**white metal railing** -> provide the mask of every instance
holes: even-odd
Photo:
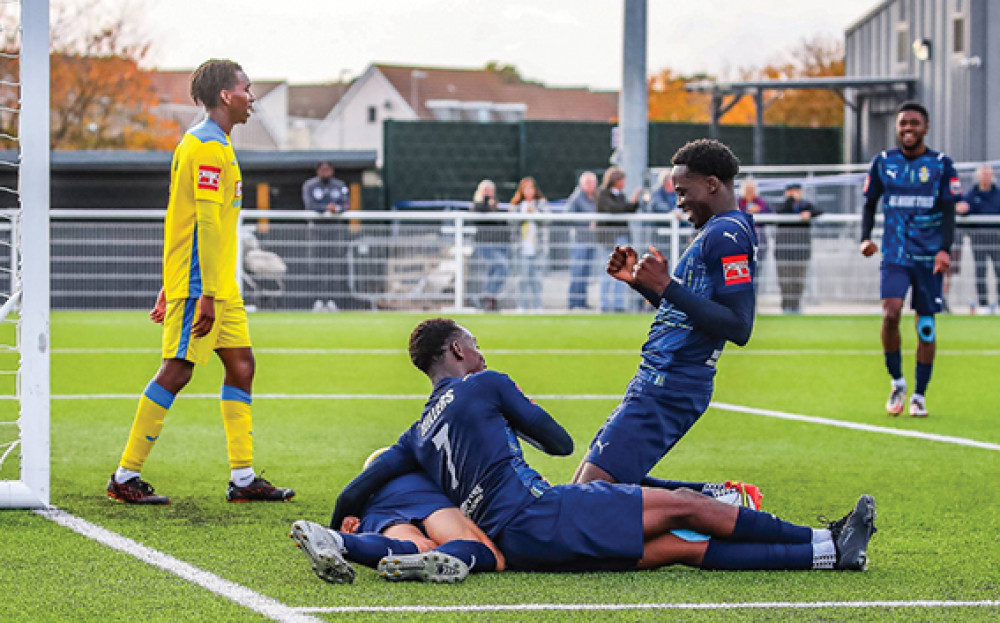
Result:
[[[617,233],[642,251],[652,243],[675,265],[694,229],[668,214],[607,215],[570,213],[486,214],[463,212],[353,212],[322,219],[307,211],[243,211],[243,281],[246,302],[259,308],[291,310],[366,309],[497,309],[556,312],[583,305],[596,310],[637,311],[643,306],[639,296],[614,291],[614,282],[603,273],[603,263]],[[52,297],[55,308],[142,308],[150,306],[159,287],[163,211],[57,210],[52,212]],[[878,259],[863,259],[858,251],[859,215],[824,214],[809,228],[785,228],[779,240],[779,226],[796,221],[795,216],[761,215],[757,218],[762,240],[759,269],[759,305],[765,313],[783,308],[790,263],[798,263],[802,282],[801,306],[826,312],[878,310]],[[973,253],[967,227],[979,224],[978,236],[987,235],[987,247],[1000,250],[1000,217],[959,218],[957,272],[950,281],[953,295],[964,307],[985,283],[990,301],[996,301],[994,267],[977,279],[975,266],[982,242]],[[577,305],[572,304],[570,292],[577,292]]]

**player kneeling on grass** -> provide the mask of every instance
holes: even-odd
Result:
[[[509,377],[488,370],[474,336],[452,320],[440,318],[423,322],[411,333],[409,350],[412,362],[430,378],[434,388],[421,417],[393,445],[347,486],[338,498],[331,525],[340,525],[346,517],[360,513],[372,495],[392,479],[422,469],[456,507],[476,523],[499,548],[509,569],[540,571],[649,569],[671,564],[684,564],[704,569],[731,570],[801,570],[816,569],[865,570],[868,543],[874,531],[875,505],[870,495],[861,496],[852,512],[820,529],[791,524],[771,514],[727,504],[687,489],[669,490],[603,482],[553,486],[525,462],[519,438],[549,454],[567,457],[573,450],[572,438],[550,415],[523,394]],[[673,530],[690,530],[710,537],[706,540],[687,541],[674,534]]]
[[[351,583],[356,576],[348,560],[376,569],[382,577],[390,581],[411,580],[444,583],[461,581],[471,572],[504,570],[504,558],[492,541],[447,498],[436,484],[422,471],[415,471],[391,480],[368,500],[359,516],[347,516],[331,530],[305,519],[292,523],[290,536],[309,559],[317,576],[330,583]],[[373,453],[365,463],[365,468],[382,452],[384,448]]]

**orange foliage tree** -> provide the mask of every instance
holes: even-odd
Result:
[[[54,4],[50,35],[50,101],[51,147],[55,149],[102,149],[169,150],[174,146],[180,129],[177,123],[158,118],[150,112],[159,103],[148,72],[139,66],[149,50],[149,44],[134,42],[126,16],[94,24],[95,16],[108,15],[99,0],[79,5]],[[6,46],[0,61],[0,76],[16,81],[19,72],[16,42]],[[16,114],[3,119],[3,134],[17,137]],[[13,100],[2,92],[0,106],[16,107],[16,92]]]
[[[828,90],[769,90],[764,93],[764,121],[771,125],[818,126],[840,126],[843,121],[843,101],[838,93]],[[771,63],[762,68],[743,68],[738,73],[741,80],[782,80],[807,77],[831,77],[844,75],[843,47],[840,42],[822,37],[816,37],[810,40],[803,40],[799,46],[788,53],[788,59]],[[683,76],[666,67],[649,79],[648,103],[650,120],[701,123],[709,122],[710,94],[687,91],[685,87],[690,82],[712,80],[712,76],[704,75]],[[720,122],[726,124],[753,124],[757,116],[752,96],[744,95],[721,117]],[[730,104],[733,98],[727,95],[723,104]]]

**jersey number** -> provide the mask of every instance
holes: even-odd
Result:
[[[453,459],[450,441],[448,437],[449,423],[444,423],[440,430],[436,433],[432,439],[435,447],[438,451],[443,451],[447,465],[448,470],[451,477],[451,489],[457,489],[459,485],[456,474],[456,470]]]

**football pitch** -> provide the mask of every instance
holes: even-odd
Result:
[[[652,474],[681,480],[747,480],[762,487],[765,509],[791,521],[818,526],[817,516],[841,517],[862,493],[872,493],[879,507],[868,572],[707,572],[679,567],[646,572],[566,574],[499,573],[473,575],[459,585],[391,584],[361,566],[354,585],[329,585],[317,579],[287,534],[290,522],[302,517],[326,524],[336,496],[373,449],[390,444],[419,414],[430,383],[410,363],[405,349],[409,332],[423,316],[411,314],[254,314],[250,317],[257,361],[254,401],[256,465],[273,483],[298,490],[291,503],[229,504],[224,499],[228,470],[218,396],[223,371],[217,361],[198,371],[171,411],[160,439],[142,475],[174,504],[144,508],[111,502],[103,492],[126,440],[137,397],[159,364],[159,329],[140,312],[73,312],[52,316],[52,504],[59,512],[0,511],[0,621],[242,621],[529,620],[540,621],[731,620],[774,621],[992,621],[1000,618],[1000,413],[996,380],[1000,364],[1000,317],[939,316],[938,355],[928,396],[929,419],[887,418],[883,408],[889,385],[881,357],[878,317],[759,317],[747,348],[728,346],[720,361],[713,406]],[[473,316],[458,317],[477,337],[490,367],[508,374],[570,431],[577,445],[571,458],[550,457],[525,446],[527,460],[554,483],[568,481],[594,432],[616,404],[635,368],[651,316]],[[914,335],[907,315],[903,335],[904,370],[912,389]]]

